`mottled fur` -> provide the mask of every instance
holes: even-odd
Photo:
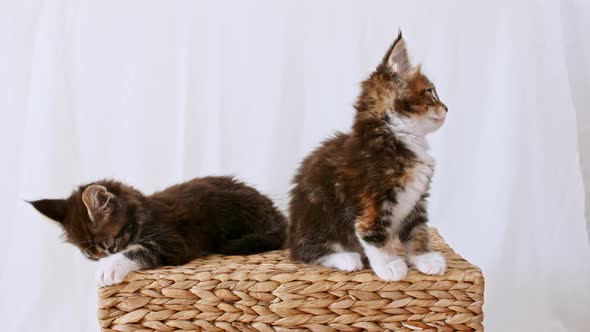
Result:
[[[288,241],[293,258],[304,262],[321,264],[330,256],[330,267],[334,267],[335,253],[357,253],[367,257],[375,272],[384,279],[396,280],[405,277],[404,264],[392,251],[392,242],[397,236],[405,244],[410,255],[419,261],[421,256],[430,252],[429,240],[425,225],[428,220],[426,210],[426,199],[434,165],[432,158],[427,154],[428,147],[424,136],[440,127],[443,123],[447,108],[439,99],[433,85],[418,67],[411,67],[401,32],[378,67],[362,85],[361,92],[355,106],[357,110],[351,133],[337,133],[331,138],[325,141],[302,162],[293,181],[294,186],[291,191],[290,212],[291,222]],[[343,269],[356,265],[347,261]],[[357,256],[347,254],[345,259],[349,260]],[[440,266],[432,270],[440,273]]]
[[[121,253],[141,267],[154,267],[164,265],[178,265],[207,254],[249,254],[282,248],[286,235],[286,219],[274,206],[271,200],[253,188],[230,177],[203,177],[173,186],[148,196],[129,186],[116,181],[104,180],[81,186],[66,199],[42,200],[30,202],[38,211],[63,225],[66,240],[77,246],[88,259],[97,260],[112,254]]]

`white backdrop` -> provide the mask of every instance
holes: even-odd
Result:
[[[290,179],[300,159],[332,131],[349,129],[359,82],[374,68],[401,26],[414,59],[422,63],[450,110],[446,125],[430,139],[439,165],[433,184],[430,213],[433,223],[458,252],[483,268],[486,279],[485,324],[489,331],[586,331],[590,325],[590,251],[584,216],[584,193],[577,138],[576,112],[588,111],[589,52],[590,5],[581,1],[455,2],[363,1],[57,1],[3,0],[0,5],[0,111],[2,246],[0,253],[0,319],[3,331],[96,331],[96,288],[93,278],[94,264],[85,260],[76,249],[60,242],[58,228],[37,214],[21,200],[67,195],[77,183],[113,176],[148,192],[200,175],[233,173],[264,191],[285,208]]]

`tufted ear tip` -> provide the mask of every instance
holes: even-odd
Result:
[[[398,34],[395,40],[388,50],[384,58],[384,65],[388,67],[392,71],[401,75],[405,75],[411,72],[412,68],[408,54],[405,41],[403,37],[401,29],[399,29]]]

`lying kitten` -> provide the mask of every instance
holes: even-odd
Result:
[[[407,249],[409,262],[422,272],[428,274],[444,274],[446,265],[441,253],[430,251],[427,227],[426,200],[435,163],[428,152],[425,135],[438,129],[444,121],[448,109],[439,99],[434,86],[421,72],[420,67],[411,67],[401,32],[378,67],[362,85],[361,93],[355,106],[357,110],[351,133],[339,133],[326,141],[303,161],[293,181],[294,187],[291,192],[289,241],[292,258],[305,262],[348,271],[363,269],[362,259],[366,257],[375,273],[383,280],[401,280],[407,275],[407,263],[393,251],[393,242],[398,237]]]
[[[179,184],[148,196],[131,187],[116,181],[105,180],[81,186],[66,199],[47,199],[30,202],[38,211],[59,223],[63,228],[67,241],[77,246],[86,257],[92,260],[100,260],[100,267],[97,277],[102,286],[121,282],[128,273],[143,268],[150,268],[165,265],[179,265],[208,254],[251,254],[281,248],[285,240],[286,220],[280,211],[275,208],[271,200],[254,189],[229,177],[204,177]]]

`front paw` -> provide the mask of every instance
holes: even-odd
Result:
[[[406,263],[403,259],[398,257],[398,258],[382,264],[372,264],[371,266],[374,271],[378,277],[386,281],[398,281],[403,279],[407,274],[408,268]]]
[[[106,286],[120,283],[129,273],[140,269],[139,265],[126,257],[121,253],[111,255],[104,258],[99,261],[100,265],[96,275],[97,280],[100,286]]]
[[[415,256],[410,256],[409,259],[410,263],[415,266],[417,270],[425,274],[432,275],[441,275],[445,273],[446,265],[444,258],[439,252],[429,252],[424,254]]]
[[[360,254],[353,252],[338,252],[326,256],[319,260],[319,264],[329,268],[333,268],[344,271],[357,271],[363,269],[363,265],[362,260]]]

